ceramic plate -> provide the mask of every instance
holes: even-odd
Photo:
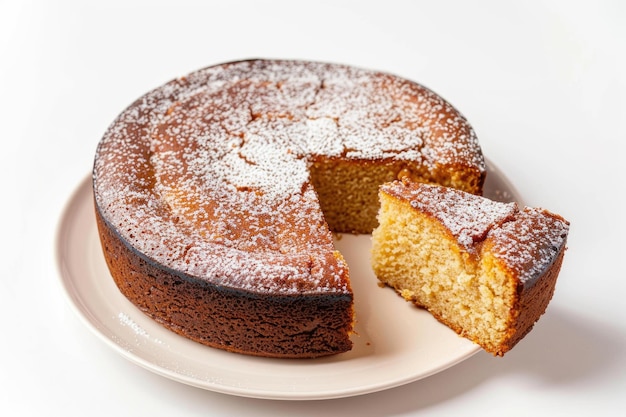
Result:
[[[323,399],[344,397],[380,391],[420,379],[441,371],[466,359],[481,349],[439,323],[428,313],[404,301],[392,289],[379,287],[369,265],[370,235],[341,235],[335,242],[349,264],[357,318],[356,333],[352,338],[355,347],[350,352],[329,357],[303,360],[258,358],[231,353],[207,347],[184,338],[162,327],[143,314],[120,293],[110,276],[101,251],[93,209],[91,176],[84,180],[71,198],[61,220],[58,233],[57,251],[61,280],[72,306],[84,323],[107,344],[127,359],[153,372],[180,382],[213,391],[240,396],[273,399]],[[489,163],[484,195],[500,201],[521,201],[517,193],[499,170]]]

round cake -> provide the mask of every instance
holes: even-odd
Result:
[[[141,310],[171,330],[200,343],[235,352],[271,357],[308,358],[349,351],[354,319],[353,301],[347,264],[333,246],[333,232],[370,233],[377,225],[379,185],[399,178],[457,188],[473,194],[481,194],[485,175],[484,160],[475,134],[465,118],[440,96],[415,83],[389,74],[334,64],[298,61],[248,60],[209,67],[172,81],[144,95],[125,110],[108,128],[96,151],[93,180],[97,224],[107,265],[120,291]]]

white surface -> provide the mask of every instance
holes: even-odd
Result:
[[[623,299],[626,286],[622,261],[625,245],[623,166],[626,112],[626,12],[624,2],[340,2],[241,2],[162,1],[40,2],[0,1],[0,100],[2,204],[2,278],[0,282],[0,308],[4,335],[0,348],[0,415],[140,415],[163,416],[396,415],[621,415],[626,407],[626,316]],[[531,334],[502,359],[481,352],[444,372],[394,389],[356,397],[322,401],[281,401],[250,399],[210,392],[164,378],[127,361],[85,328],[64,297],[55,263],[55,235],[65,204],[91,167],[95,146],[106,127],[123,108],[140,95],[174,77],[213,63],[249,57],[275,57],[326,60],[390,71],[425,84],[447,98],[466,115],[478,133],[485,154],[501,168],[529,205],[540,205],[564,215],[572,224],[568,250],[552,304]]]

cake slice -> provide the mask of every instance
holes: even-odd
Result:
[[[552,297],[566,247],[569,223],[561,217],[542,209],[525,207],[521,208],[515,203],[504,203],[445,187],[408,182],[396,181],[382,186],[379,194],[381,202],[379,225],[373,232],[372,262],[373,270],[381,282],[393,288],[404,298],[429,311],[440,321],[494,355],[502,356],[524,337],[543,313]]]

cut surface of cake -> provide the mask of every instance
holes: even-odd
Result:
[[[249,60],[216,65],[176,79],[144,95],[125,110],[107,130],[96,151],[93,179],[97,223],[106,261],[119,290],[141,310],[171,330],[197,342],[238,353],[281,358],[310,358],[349,351],[354,317],[348,266],[333,245],[333,232],[369,233],[376,226],[379,184],[401,178],[437,183],[481,194],[485,173],[484,159],[475,134],[465,118],[437,94],[413,82],[389,74],[334,64],[299,61]]]
[[[381,207],[378,226],[372,234],[372,264],[374,272],[381,282],[393,288],[406,300],[426,309],[440,321],[494,355],[502,356],[524,337],[543,313],[552,297],[566,247],[569,223],[560,216],[538,208],[520,207],[515,203],[498,202],[446,187],[403,181],[396,181],[382,186],[380,191]]]

